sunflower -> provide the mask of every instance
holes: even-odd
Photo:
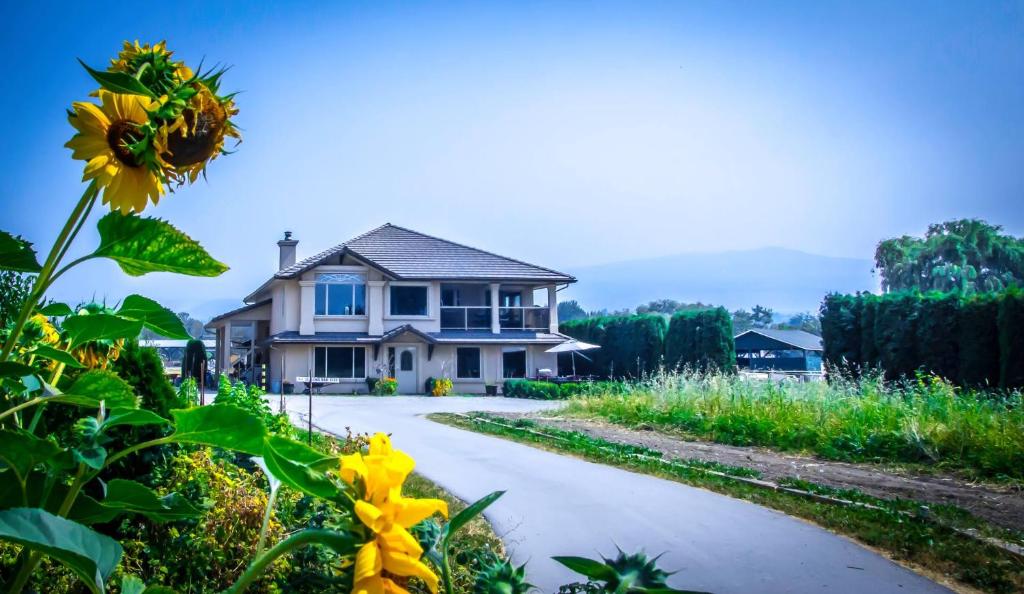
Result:
[[[371,439],[368,456],[359,453],[343,456],[341,462],[341,477],[362,495],[355,503],[355,514],[371,535],[369,540],[360,547],[355,559],[353,594],[409,594],[404,585],[410,577],[417,577],[426,584],[430,591],[437,593],[439,578],[420,560],[424,550],[408,529],[435,513],[448,514],[447,504],[443,500],[405,498],[401,493],[403,483],[414,467],[414,461],[406,453],[392,449],[389,437],[379,432]]]
[[[174,167],[177,174],[188,178],[189,182],[194,182],[205,168],[207,164],[223,152],[225,137],[241,138],[237,130],[229,118],[239,113],[231,98],[220,98],[205,85],[197,82],[193,86],[196,92],[188,101],[188,106],[172,124],[162,127],[157,136],[157,147],[164,162]]]
[[[144,211],[150,199],[156,205],[164,191],[158,172],[162,165],[157,157],[146,158],[138,146],[147,136],[139,129],[150,121],[147,112],[154,102],[141,95],[119,94],[104,90],[98,90],[101,106],[88,102],[73,102],[73,112],[69,112],[69,121],[78,131],[65,146],[73,150],[72,158],[87,161],[82,180],[95,180],[103,190],[103,203],[125,214]]]

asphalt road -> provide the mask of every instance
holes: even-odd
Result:
[[[473,501],[496,489],[508,492],[485,513],[517,563],[527,562],[528,578],[545,592],[557,592],[558,585],[577,580],[575,575],[549,559],[554,555],[613,555],[616,545],[627,551],[642,549],[651,554],[665,553],[659,565],[679,572],[669,580],[672,587],[726,594],[733,593],[947,593],[951,591],[845,539],[796,519],[756,505],[681,484],[547,452],[535,448],[434,423],[421,416],[431,412],[526,411],[551,407],[551,403],[496,398],[362,397],[314,396],[313,423],[322,429],[344,435],[346,426],[358,432],[391,432],[394,445],[416,458],[418,471],[465,501]],[[306,422],[307,396],[290,396],[286,405],[296,421]]]

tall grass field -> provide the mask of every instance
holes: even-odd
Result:
[[[1024,413],[1021,392],[999,393],[959,389],[935,377],[890,385],[878,379],[804,383],[757,380],[732,375],[660,374],[614,393],[578,397],[570,400],[563,414],[600,419],[628,426],[647,426],[726,444],[767,446],[774,449],[812,453],[833,460],[924,463],[988,478],[1024,478]]]

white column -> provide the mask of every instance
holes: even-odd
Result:
[[[490,291],[491,315],[491,327],[492,333],[497,334],[501,331],[500,325],[499,308],[499,283],[492,283],[489,285]]]
[[[370,336],[379,336],[383,334],[383,321],[384,289],[385,281],[367,281],[368,292],[367,298],[368,332]]]
[[[314,316],[315,300],[315,281],[300,281],[300,314],[299,335],[311,335],[315,334]]]
[[[223,329],[224,335],[224,348],[221,354],[221,372],[226,374],[230,372],[231,368],[231,335],[232,331],[230,318],[225,324]]]
[[[559,325],[557,309],[557,292],[556,285],[547,285],[549,315],[549,331],[552,333],[558,333]]]

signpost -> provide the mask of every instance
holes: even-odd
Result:
[[[313,388],[314,384],[325,384],[340,383],[341,378],[329,377],[317,377],[312,375],[312,370],[308,370],[308,376],[297,376],[294,381],[307,384],[308,400],[308,437],[307,441],[311,446],[312,438],[312,418],[313,396]]]

